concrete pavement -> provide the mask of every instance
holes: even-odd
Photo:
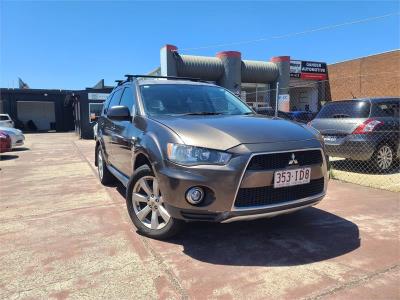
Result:
[[[1,155],[0,168],[0,299],[52,298],[57,299],[100,299],[185,299],[244,299],[332,299],[399,299],[400,246],[399,241],[399,194],[331,180],[327,198],[317,206],[289,215],[258,221],[224,224],[193,223],[179,236],[169,241],[156,241],[138,235],[130,221],[125,205],[122,186],[104,187],[99,184],[93,162],[94,141],[78,140],[73,133],[63,134],[27,134],[26,148]]]
[[[369,187],[386,190],[394,192],[400,192],[400,167],[396,167],[390,170],[389,172],[381,174],[375,172],[372,168],[369,162],[351,161],[345,160],[343,159],[330,157],[331,165],[332,166],[331,175],[335,179],[351,183],[353,183]]]

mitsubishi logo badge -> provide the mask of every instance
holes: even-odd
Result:
[[[288,164],[291,165],[298,164],[298,162],[295,157],[295,155],[293,152],[291,155],[291,159]]]

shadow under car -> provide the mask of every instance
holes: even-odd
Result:
[[[314,207],[310,207],[293,213],[270,218],[247,221],[227,223],[189,222],[180,234],[163,242],[183,245],[183,252],[194,259],[205,262],[214,264],[240,266],[292,266],[313,263],[337,257],[353,251],[360,247],[360,239],[358,225],[342,217]],[[118,192],[125,198],[126,189],[121,183],[114,186]]]

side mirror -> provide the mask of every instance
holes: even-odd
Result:
[[[128,107],[124,106],[114,106],[110,108],[107,113],[107,117],[112,120],[118,120],[120,121],[129,120],[131,119],[131,115],[129,110]]]

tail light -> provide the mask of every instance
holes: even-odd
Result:
[[[377,127],[384,124],[383,122],[377,120],[371,119],[367,119],[367,120],[357,127],[353,132],[353,134],[366,134],[371,132]]]

